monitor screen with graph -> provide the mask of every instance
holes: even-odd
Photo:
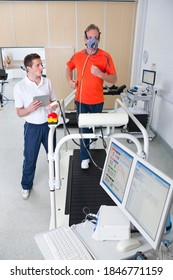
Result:
[[[125,146],[121,144],[115,139],[111,139],[100,182],[100,184],[117,205],[121,209],[131,222],[154,249],[159,247],[165,228],[173,197],[173,180],[156,168],[133,152],[130,152]]]
[[[128,149],[119,143],[115,141],[111,140],[110,143],[106,159],[104,166],[100,183],[101,185],[105,190],[112,198],[115,202],[117,204],[121,203],[122,204],[126,187],[134,156],[133,155]]]

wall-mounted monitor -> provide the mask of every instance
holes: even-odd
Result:
[[[162,239],[173,198],[173,180],[131,151],[116,140],[112,138],[110,142],[103,170],[100,182],[100,184],[103,188],[128,218],[131,222],[154,249],[158,248]]]
[[[142,77],[142,82],[146,84],[154,86],[155,82],[156,75],[156,71],[148,70],[143,70]]]

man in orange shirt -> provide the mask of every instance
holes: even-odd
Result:
[[[100,40],[100,31],[98,27],[94,24],[90,24],[85,31],[85,36],[84,40],[86,48],[74,54],[71,58],[67,63],[66,75],[69,84],[72,89],[76,89],[75,102],[78,116],[81,113],[98,113],[102,112],[103,107],[104,103],[103,86],[103,82],[105,81],[109,83],[115,84],[117,80],[116,70],[112,59],[110,54],[98,48],[98,44]],[[90,160],[88,152],[90,143],[90,139],[82,139],[80,142],[81,150],[80,148],[81,166],[82,169],[88,169]],[[81,133],[93,133],[92,129],[88,128],[79,129]],[[77,79],[73,79],[73,71],[75,68],[77,71]]]

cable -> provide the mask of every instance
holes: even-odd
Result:
[[[85,218],[82,222],[90,221],[95,224],[97,223],[97,215],[90,212],[90,209],[88,207],[84,207],[82,210],[85,215]]]
[[[100,167],[95,163],[95,162],[92,157],[90,152],[85,144],[84,139],[81,133],[81,137],[83,138],[81,138],[83,142],[83,144],[85,148],[86,149],[89,156],[89,157],[93,163],[98,169],[102,171],[104,169]]]
[[[79,87],[80,85],[79,92],[80,99],[79,106],[79,114],[82,113],[81,107],[82,93],[83,80],[87,64],[88,61],[92,53],[93,52],[90,52],[85,61],[82,71],[81,79],[80,83]],[[86,149],[89,156],[89,157],[93,163],[98,169],[102,171],[102,168],[97,165],[93,159],[90,152],[89,153],[89,148],[88,150],[90,143],[91,145],[91,141],[88,145],[86,145],[82,134],[80,132],[82,142],[85,148]]]
[[[131,228],[131,233],[139,233],[139,230],[136,228],[132,229]]]
[[[58,104],[60,109],[62,120],[63,118],[63,122],[67,133],[70,135],[70,132],[66,124],[66,122],[63,111],[62,110],[61,105],[59,101],[57,101]],[[73,139],[71,140],[78,146],[80,146],[80,144],[79,144]]]
[[[92,52],[90,52],[90,55],[89,53],[86,59],[82,70],[81,79],[79,85],[79,92],[80,102],[79,113],[81,113],[81,101],[82,93],[81,95],[82,91],[83,82],[84,74],[86,69],[87,63],[90,57]]]
[[[82,93],[81,95],[82,91],[83,79],[85,72],[87,63],[92,52],[87,56],[87,57],[84,64],[82,71],[81,78],[79,85],[79,97],[80,95],[79,109],[78,116],[81,112],[81,99]],[[88,148],[89,148],[89,146],[93,141],[91,142],[87,145],[85,144],[84,139],[82,134],[80,132],[81,138],[81,140],[85,148],[86,149],[89,156],[94,165],[100,170],[102,171],[103,169],[96,164],[91,155]],[[70,135],[70,131],[68,129],[66,125],[66,123],[63,111],[62,110],[61,105],[59,101],[57,101],[59,105],[60,110],[62,118],[63,118],[64,125],[66,130],[69,135]],[[102,137],[101,137],[103,141],[103,147],[106,148],[107,146],[103,136],[103,132],[101,130]],[[81,145],[77,143],[73,138],[72,140],[77,146],[81,147]]]
[[[84,139],[82,134],[79,135],[81,135],[81,139],[83,142],[83,144],[85,148],[86,149],[89,156],[94,165],[100,170],[101,170],[102,172],[103,168],[99,167],[95,162],[91,155],[91,154],[88,149],[88,147],[91,143],[90,141],[89,145],[86,146],[84,140]],[[61,105],[59,101],[57,101],[58,104],[60,109],[61,115],[63,119],[63,122],[65,126],[65,128],[68,134],[70,135],[70,132],[68,128],[67,127],[64,115],[62,110]],[[108,148],[107,147],[107,145],[104,139],[104,137],[102,127],[100,127],[101,133],[102,136],[100,137],[102,140],[104,149]],[[77,143],[73,138],[72,140],[76,145],[80,147],[81,145]]]
[[[107,147],[106,141],[105,141],[102,127],[100,127],[101,135],[101,137],[104,149],[108,148]]]
[[[61,105],[59,101],[57,101],[58,104],[60,109],[61,115],[63,119],[63,124],[64,122],[65,128],[66,130],[69,135],[71,134],[66,124],[66,123],[63,111],[62,110]],[[101,130],[102,136],[103,137],[100,137],[103,141],[104,139],[103,143],[104,143],[103,147],[106,149],[107,147],[106,142],[105,142],[102,130]],[[81,145],[77,143],[73,138],[72,140],[77,146],[81,146]],[[85,147],[87,150],[90,156],[91,156],[89,152],[87,147],[83,141]],[[92,160],[94,164],[94,160],[92,158]],[[80,134],[81,136],[82,138],[82,134]],[[89,146],[91,143],[90,141]],[[97,166],[96,163],[95,165]],[[99,128],[101,129],[103,128]]]
[[[80,83],[79,95],[80,97],[79,110],[79,114],[82,113],[81,107],[82,91],[83,79],[85,72],[87,63],[92,53],[91,51],[90,53],[85,61],[82,71],[82,75]],[[103,169],[96,164],[91,155],[91,152],[90,154],[88,147],[89,149],[89,146],[93,141],[94,143],[94,140],[92,140],[89,144],[89,145],[87,145],[85,144],[84,139],[82,135],[83,134],[79,134],[81,135],[81,139],[84,146],[87,151],[88,154],[90,158],[93,163],[98,169],[102,171]],[[101,138],[103,139],[103,146],[105,149],[105,146],[108,147],[105,145],[104,138]],[[103,133],[102,132],[102,137],[103,137]]]

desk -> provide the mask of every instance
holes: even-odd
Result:
[[[134,255],[137,251],[141,251],[146,252],[152,249],[151,247],[145,239],[139,234],[135,234],[132,236],[138,238],[141,243],[140,247],[130,251],[124,252],[119,251],[116,249],[117,243],[120,241],[97,241],[93,239],[92,238],[92,234],[94,227],[94,225],[90,222],[85,223],[87,224],[81,223],[80,224],[73,226],[76,232],[83,241],[87,246],[87,247],[92,253],[95,257],[95,259],[102,260],[114,260],[127,259]]]
[[[142,92],[138,93],[133,93],[135,94],[128,93],[128,99],[132,100],[134,102],[141,101],[139,100],[146,101],[150,101],[151,97],[152,99],[152,94],[148,93],[145,94],[147,95],[142,95],[145,93],[141,93]]]
[[[151,247],[145,239],[139,234],[132,235],[139,239],[141,243],[141,246],[136,249],[129,251],[125,252],[121,252],[116,249],[116,246],[119,241],[96,241],[92,238],[92,234],[94,227],[94,225],[90,222],[86,222],[88,223],[82,223],[75,225],[71,226],[75,229],[75,231],[78,236],[83,242],[87,248],[92,254],[95,258],[97,260],[114,260],[127,259],[134,255],[137,251],[147,252],[151,250],[152,249]],[[46,260],[50,260],[53,259],[53,258],[43,237],[43,233],[42,233],[35,235],[35,239],[39,248],[43,255]]]

